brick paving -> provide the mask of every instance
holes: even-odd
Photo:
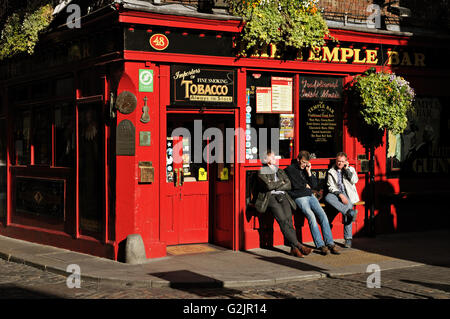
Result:
[[[442,266],[428,265],[392,270],[381,271],[381,288],[367,288],[366,281],[369,274],[360,274],[286,283],[275,285],[255,287],[221,288],[148,288],[83,281],[80,288],[68,289],[66,283],[66,277],[21,264],[0,260],[0,299],[6,299],[23,298],[27,299],[46,298],[91,299],[229,299],[351,299],[374,299],[383,298],[390,299],[394,298],[405,299],[450,299],[450,265]]]

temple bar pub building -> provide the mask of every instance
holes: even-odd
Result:
[[[66,24],[68,13],[61,9],[31,56],[21,56],[3,61],[0,66],[0,235],[12,237],[118,260],[128,234],[142,235],[148,259],[166,256],[169,245],[208,243],[234,250],[244,250],[269,245],[283,245],[283,239],[277,224],[270,215],[261,216],[252,208],[254,175],[261,166],[262,139],[277,147],[280,167],[287,167],[302,148],[310,151],[315,174],[323,181],[330,163],[338,151],[346,151],[360,178],[357,188],[363,200],[367,201],[367,152],[350,127],[351,112],[344,89],[354,76],[371,68],[392,70],[406,78],[416,90],[419,109],[414,126],[401,137],[386,133],[382,144],[376,151],[377,204],[374,219],[377,232],[403,230],[416,217],[402,206],[377,196],[413,193],[421,189],[448,191],[449,145],[441,136],[449,136],[448,42],[402,32],[329,25],[331,33],[339,42],[328,41],[322,49],[305,51],[302,56],[286,60],[280,58],[276,47],[272,46],[252,57],[237,57],[235,40],[242,27],[241,20],[222,11],[203,13],[183,5],[157,6],[150,1],[98,1],[98,7],[82,8],[81,28],[69,28]],[[428,142],[427,132],[434,135],[432,152],[416,157],[406,169],[401,164],[410,160],[407,143]],[[294,218],[299,238],[304,242],[312,241],[308,225],[297,211]],[[362,234],[369,219],[366,207],[360,205],[358,217],[353,227],[354,235]],[[339,213],[332,221],[335,239],[343,238],[342,220]],[[183,160],[174,161],[177,153]]]

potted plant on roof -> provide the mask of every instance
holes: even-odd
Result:
[[[245,23],[239,38],[240,50],[240,55],[248,55],[259,51],[270,45],[275,45],[279,54],[285,57],[292,55],[296,56],[302,49],[307,48],[320,47],[324,45],[326,36],[331,38],[326,22],[322,16],[321,11],[318,7],[318,0],[228,0],[230,14],[242,17]]]
[[[359,123],[358,128],[357,136],[362,144],[368,150],[371,202],[370,206],[369,233],[373,236],[374,197],[374,186],[375,182],[374,171],[374,153],[377,146],[381,145],[384,134],[386,130],[390,131],[395,134],[401,134],[406,128],[408,124],[408,114],[414,112],[413,102],[415,97],[415,93],[409,82],[402,77],[385,71],[376,72],[375,68],[371,68],[362,74],[355,77],[348,87],[349,98],[354,102],[349,104],[356,108],[348,112],[356,114],[354,123]],[[352,131],[350,124],[348,129]]]

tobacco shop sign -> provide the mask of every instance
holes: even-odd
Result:
[[[229,69],[204,68],[204,67],[189,65],[171,66],[171,105],[220,106],[236,106],[236,74],[235,70]]]

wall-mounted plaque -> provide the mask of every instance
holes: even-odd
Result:
[[[121,156],[135,156],[135,128],[132,122],[128,120],[124,120],[119,123],[117,128],[116,143],[116,155]]]
[[[116,102],[116,108],[123,114],[129,114],[134,111],[137,105],[137,100],[136,96],[132,93],[128,91],[122,91],[118,96]]]
[[[139,171],[140,169],[139,176],[139,183],[143,183],[143,184],[147,183],[151,183],[154,182],[154,169],[152,166],[152,162],[139,162]]]
[[[147,131],[141,131],[139,136],[140,146],[150,146],[151,144],[151,132]]]

